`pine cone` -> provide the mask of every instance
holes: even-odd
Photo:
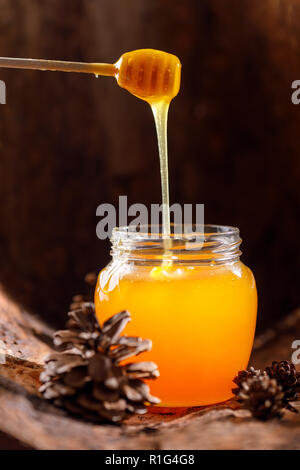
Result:
[[[237,398],[244,408],[249,409],[254,417],[263,420],[265,420],[281,416],[284,408],[285,408],[284,395],[282,388],[275,379],[271,379],[268,375],[258,375],[249,378],[242,382]]]
[[[152,362],[140,362],[121,364],[124,360],[150,350],[152,346],[151,341],[135,337],[120,336],[125,326],[131,318],[128,312],[124,311],[115,315],[106,321],[101,327],[97,322],[94,311],[94,303],[82,303],[80,309],[69,312],[68,330],[58,331],[55,335],[54,341],[61,351],[50,354],[46,360],[46,366],[40,377],[43,384],[39,389],[45,398],[53,401],[56,405],[64,407],[71,412],[92,420],[108,420],[116,423],[132,413],[142,414],[146,412],[146,404],[157,404],[160,400],[150,394],[148,386],[140,379],[154,379],[160,376],[156,365]]]
[[[257,377],[264,374],[259,370],[253,368],[255,367],[251,366],[249,370],[245,370],[239,371],[237,376],[233,379],[233,381],[238,387],[231,390],[234,395],[238,395],[241,389],[241,384],[246,380],[250,378]]]
[[[284,394],[284,398],[287,403],[291,401],[297,401],[298,397],[298,393],[300,390],[300,373],[296,369],[294,364],[289,362],[290,361],[273,361],[272,366],[266,367],[266,372],[270,378],[276,379],[279,385],[281,385]],[[295,408],[292,409],[296,412]]]

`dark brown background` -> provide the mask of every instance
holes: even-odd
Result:
[[[170,169],[170,189],[172,202],[206,203],[206,222],[240,226],[243,238],[243,260],[254,270],[259,290],[259,324],[260,328],[299,305],[300,229],[300,163],[299,150],[300,108],[291,104],[291,81],[300,78],[300,6],[298,0],[149,0],[142,2],[131,0],[0,0],[0,55],[9,56],[90,61],[112,61],[128,50],[148,47],[166,50],[180,56],[183,66],[181,95],[172,103],[169,124]],[[147,105],[120,89],[112,79],[66,74],[2,70],[0,76],[7,83],[7,105],[0,106],[0,176],[0,271],[1,281],[14,297],[53,322],[62,323],[71,295],[80,291],[84,273],[102,268],[109,259],[109,244],[96,239],[96,208],[101,202],[116,203],[119,195],[127,194],[130,202],[160,202],[159,166],[153,121]]]

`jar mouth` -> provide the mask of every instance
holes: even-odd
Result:
[[[184,239],[197,238],[205,239],[212,236],[217,236],[221,237],[225,235],[230,236],[239,235],[239,229],[232,226],[208,224],[200,225],[188,224],[184,226],[176,224],[171,224],[171,234],[167,236],[167,238],[180,238]],[[165,239],[166,237],[163,233],[162,225],[142,225],[136,226],[131,226],[115,227],[112,232],[111,240],[114,240],[116,236],[122,236],[122,237],[136,240],[141,239]]]
[[[183,227],[180,225],[171,224],[171,234],[167,236],[163,234],[161,225],[151,226],[146,225],[136,226],[117,227],[113,230],[111,239],[112,245],[112,249],[111,254],[115,257],[125,257],[130,260],[138,262],[148,262],[159,264],[167,259],[173,263],[177,263],[181,264],[192,263],[204,264],[233,262],[238,260],[241,254],[240,247],[241,241],[239,229],[231,226],[217,225],[187,225]]]

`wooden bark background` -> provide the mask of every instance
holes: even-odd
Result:
[[[2,342],[0,353],[5,354],[6,361],[0,367],[0,448],[7,449],[9,445],[13,448],[54,449],[60,450],[81,449],[105,450],[134,449],[262,449],[300,449],[300,414],[285,413],[283,419],[261,422],[252,418],[246,410],[241,410],[235,400],[213,406],[175,409],[160,408],[149,410],[147,415],[130,417],[119,426],[105,424],[97,425],[77,419],[54,407],[40,397],[38,393],[39,382],[38,378],[42,367],[44,354],[49,351],[49,345],[45,342],[51,335],[51,330],[46,325],[20,309],[0,290],[0,327]],[[300,311],[298,310],[272,330],[273,335],[258,337],[256,342],[251,361],[256,367],[264,367],[275,358],[290,359],[290,346],[295,337],[300,337]],[[12,436],[14,440],[8,442],[8,436]],[[3,442],[1,431],[5,433]],[[294,404],[299,410],[299,403]]]
[[[142,2],[131,0],[0,0],[0,55],[5,56],[39,57],[91,61],[110,61],[118,58],[122,52],[136,48],[153,47],[176,53],[183,62],[182,91],[171,107],[169,129],[171,197],[173,202],[206,203],[206,222],[240,226],[244,240],[244,261],[255,271],[260,295],[259,329],[299,305],[299,282],[300,250],[298,235],[300,226],[299,155],[298,151],[300,110],[291,103],[291,81],[300,77],[300,8],[297,0],[200,0],[150,0]],[[7,84],[7,105],[1,106],[0,135],[1,152],[0,165],[1,182],[0,189],[0,280],[8,291],[28,308],[38,312],[53,323],[62,323],[67,304],[72,294],[76,293],[84,273],[98,270],[108,262],[108,243],[96,239],[96,208],[101,202],[116,203],[119,195],[127,194],[130,202],[160,202],[159,168],[153,121],[147,106],[116,86],[114,80],[64,74],[0,70],[0,78]]]

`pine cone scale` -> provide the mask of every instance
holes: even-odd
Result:
[[[237,397],[239,402],[252,412],[253,416],[263,420],[269,419],[269,418],[281,416],[284,407],[283,400],[283,394],[281,386],[277,384],[276,380],[272,379],[266,375],[250,377],[246,382],[242,382],[240,391]]]

